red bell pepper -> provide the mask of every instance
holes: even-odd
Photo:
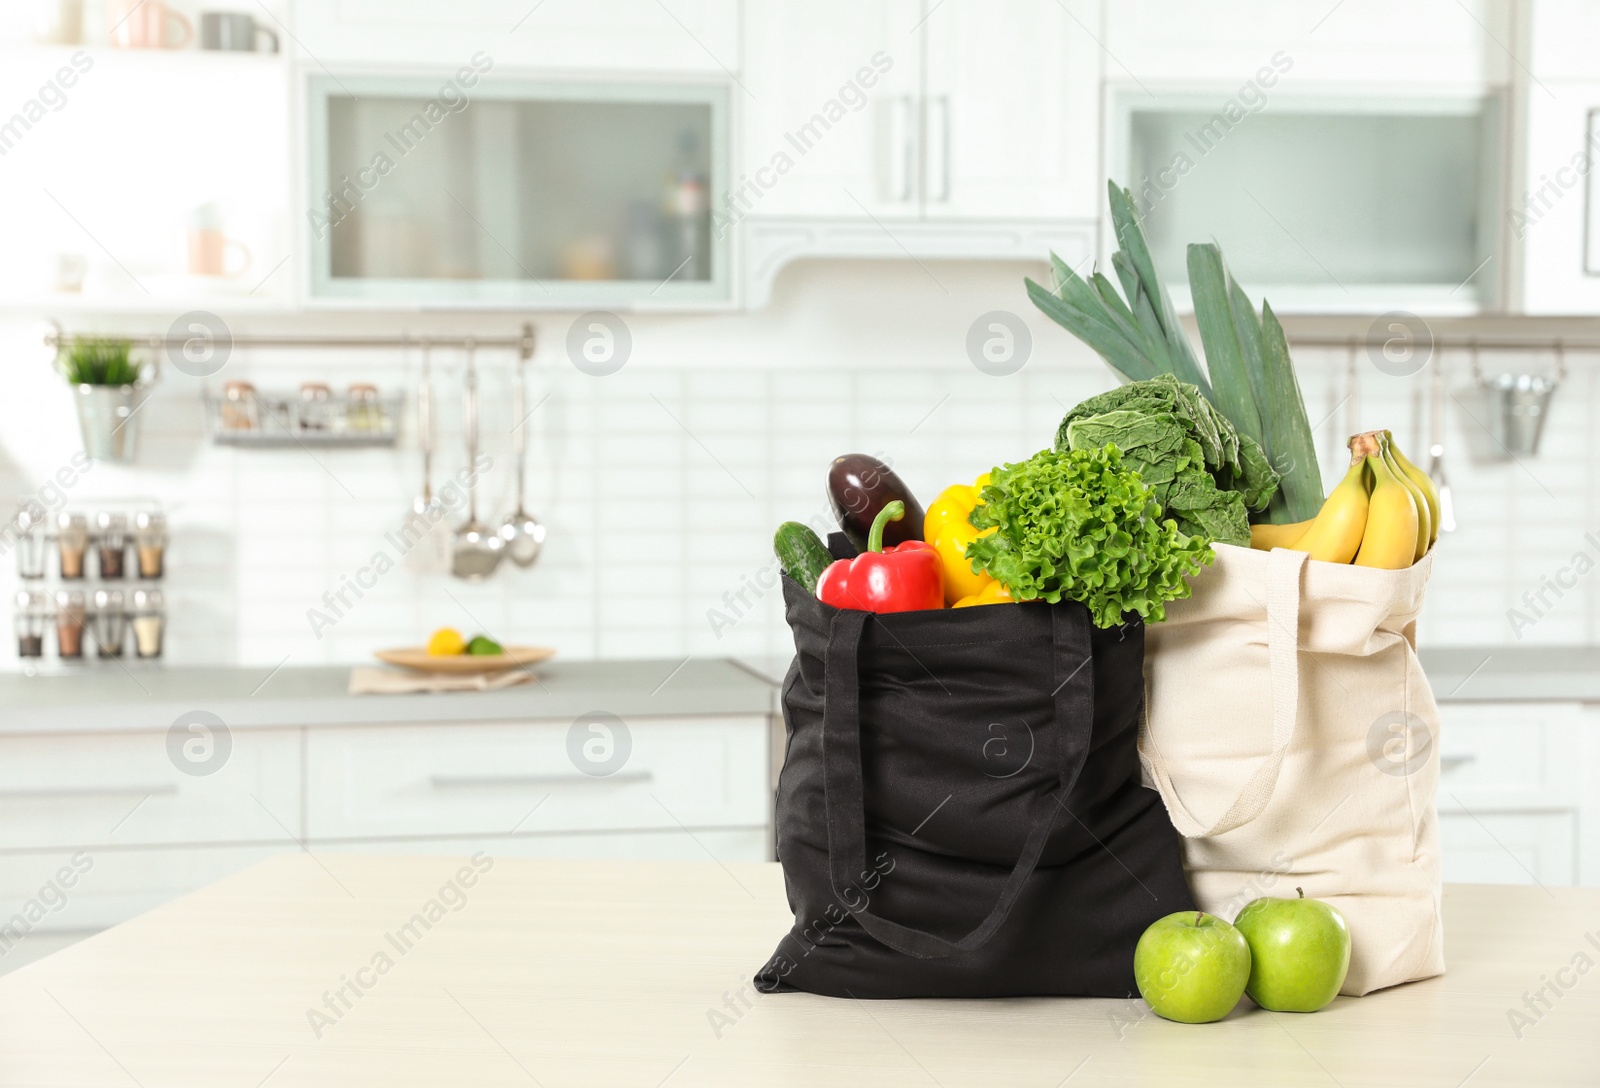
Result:
[[[824,572],[818,582],[817,595],[821,601],[835,607],[881,613],[940,608],[944,605],[943,570],[937,551],[923,540],[909,540],[886,549],[882,545],[885,525],[904,516],[904,502],[896,500],[885,505],[873,521],[869,534],[867,551],[853,559],[835,561]]]

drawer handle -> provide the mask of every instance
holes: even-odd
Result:
[[[1446,773],[1476,761],[1476,755],[1471,754],[1463,755],[1446,755],[1441,757],[1441,773]]]
[[[94,787],[62,787],[0,791],[0,801],[102,798],[137,796],[143,797],[172,795],[178,793],[176,785],[168,782],[156,785],[141,785]]]
[[[653,773],[649,771],[638,771],[601,776],[562,774],[496,775],[433,775],[430,779],[431,786],[436,789],[446,789],[494,787],[533,787],[647,782],[653,780]]]

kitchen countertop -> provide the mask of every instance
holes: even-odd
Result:
[[[1357,999],[1342,998],[1313,1016],[1270,1014],[1245,1003],[1221,1023],[1195,1026],[1159,1021],[1137,1000],[1063,999],[850,1001],[803,994],[761,995],[746,986],[791,922],[777,865],[481,859],[469,887],[459,878],[463,859],[288,854],[256,866],[0,978],[0,1062],[5,1082],[88,1086],[269,1084],[276,1088],[369,1084],[651,1088],[705,1085],[895,1088],[899,1086],[1338,1085],[1342,1088],[1402,1084],[1501,1086],[1593,1084],[1600,1053],[1600,985],[1570,966],[1599,947],[1600,889],[1448,885],[1444,893],[1447,975]],[[410,938],[400,928],[441,894],[449,906]]]
[[[502,691],[421,695],[348,695],[349,667],[94,667],[75,672],[28,676],[14,672],[0,674],[0,732],[166,730],[179,715],[199,709],[216,714],[233,727],[572,718],[592,710],[605,710],[623,717],[777,713],[777,691],[792,655],[612,661],[551,661],[535,667],[535,682]],[[1600,648],[1578,647],[1424,647],[1418,654],[1439,701],[1600,701]]]
[[[572,718],[599,709],[624,718],[716,714],[766,715],[774,710],[774,688],[766,679],[729,659],[691,658],[686,660],[550,661],[534,667],[535,681],[512,688],[487,692],[353,696],[347,693],[350,667],[231,668],[227,667],[87,668],[78,673],[29,676],[18,673],[0,674],[0,732],[167,730],[181,714],[199,710],[216,714],[232,728],[315,725]]]
[[[1423,647],[1418,654],[1438,701],[1527,701],[1532,700],[1600,702],[1600,647],[1556,646],[1471,646],[1467,647]]]
[[[1417,653],[1439,702],[1508,701],[1550,700],[1600,703],[1600,647],[1467,646],[1459,647],[1423,647]],[[742,657],[741,662],[780,685],[793,655]]]

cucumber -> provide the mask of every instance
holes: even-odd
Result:
[[[834,558],[818,535],[809,527],[801,523],[791,521],[781,524],[774,536],[774,550],[783,573],[805,588],[808,593],[815,594],[818,581],[824,571],[834,562]]]

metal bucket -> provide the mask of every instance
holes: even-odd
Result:
[[[131,462],[135,459],[138,428],[136,414],[148,390],[144,385],[104,386],[81,384],[73,388],[84,449],[92,459]]]
[[[1501,443],[1511,455],[1537,453],[1552,397],[1560,383],[1555,376],[1525,374],[1503,374],[1483,382],[1490,408],[1492,424]]]

